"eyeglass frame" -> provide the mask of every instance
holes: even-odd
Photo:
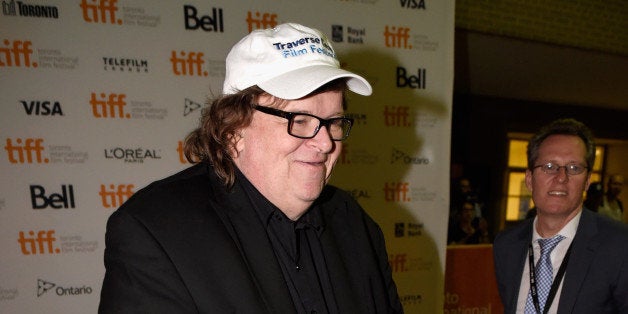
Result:
[[[331,140],[336,141],[342,141],[346,139],[349,135],[354,122],[354,118],[342,117],[336,117],[328,119],[324,119],[314,115],[306,113],[298,112],[289,112],[274,108],[268,107],[269,106],[254,105],[253,108],[261,112],[271,115],[284,118],[288,120],[287,131],[288,134],[294,137],[304,139],[309,139],[313,138],[317,135],[321,128],[321,126],[325,126],[329,134]],[[302,115],[311,117],[317,119],[319,123],[314,132],[313,136],[301,136],[293,134],[291,131],[295,116]],[[333,138],[329,128],[330,128],[332,122],[339,120],[348,121],[348,128],[344,133],[342,138],[338,139]]]
[[[535,166],[531,169],[533,170],[537,168],[541,168],[541,171],[546,174],[551,175],[555,175],[559,173],[560,173],[561,168],[565,168],[565,174],[570,176],[579,175],[587,171],[589,168],[588,166],[584,166],[576,164],[569,164],[561,166],[551,162]],[[569,166],[573,166],[581,168],[583,170],[576,173],[571,173]],[[547,171],[544,167],[551,166],[549,165],[556,166],[556,172],[552,173]]]

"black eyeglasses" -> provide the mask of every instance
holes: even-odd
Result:
[[[561,168],[565,168],[566,175],[577,175],[583,173],[588,167],[583,166],[575,164],[571,164],[560,166],[550,162],[542,165],[538,165],[532,168],[534,169],[539,168],[545,173],[550,175],[554,175],[559,173]]]
[[[277,109],[259,105],[255,105],[255,109],[264,113],[284,118],[288,120],[287,132],[292,136],[304,139],[309,139],[315,137],[322,125],[326,127],[332,140],[337,141],[342,141],[348,137],[353,123],[353,119],[344,117],[337,117],[328,119],[324,119],[313,115],[304,113],[288,112]]]

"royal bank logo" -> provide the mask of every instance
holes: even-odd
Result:
[[[59,11],[56,6],[44,5],[31,4],[21,1],[17,1],[13,0],[9,1],[3,0],[2,5],[3,14],[7,16],[31,17],[36,18],[48,18],[59,19]]]
[[[187,98],[185,98],[184,104],[183,115],[186,116],[187,116],[193,112],[194,112],[202,107],[201,104]]]
[[[337,24],[333,24],[332,27],[332,41],[340,43],[345,42],[351,44],[364,44],[366,36],[366,28],[364,27],[347,26],[345,31],[345,26]]]
[[[398,222],[400,223],[395,223],[394,228],[395,237],[399,238],[400,237],[415,237],[423,235],[424,224],[420,223],[414,223]]]
[[[246,21],[248,28],[249,33],[254,30],[258,29],[262,29],[273,28],[277,26],[278,22],[278,17],[276,13],[262,12],[257,11],[255,12],[248,11]]]
[[[149,73],[148,61],[144,59],[129,58],[119,57],[103,57],[103,67],[105,71],[123,72],[130,73]]]

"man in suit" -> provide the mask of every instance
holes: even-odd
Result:
[[[331,44],[320,31],[296,24],[282,24],[273,29],[253,31],[233,47],[227,58],[223,95],[213,101],[203,112],[199,127],[185,139],[185,156],[196,165],[168,178],[155,182],[138,192],[110,216],[107,225],[105,259],[106,270],[98,313],[403,313],[389,265],[383,235],[379,227],[348,194],[327,184],[353,121],[344,116],[344,94],[347,89],[362,95],[371,95],[371,86],[364,78],[340,68]]]
[[[526,186],[531,192],[538,213],[535,218],[528,219],[514,227],[497,235],[494,244],[494,261],[499,292],[506,313],[578,313],[583,314],[628,313],[628,227],[588,210],[583,210],[583,193],[588,187],[595,156],[595,147],[590,130],[584,124],[572,119],[559,119],[544,127],[530,139],[527,150],[528,167],[525,177]]]

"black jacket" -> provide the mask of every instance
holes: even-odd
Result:
[[[266,234],[265,228],[252,208],[245,193],[237,182],[231,191],[227,191],[209,165],[199,164],[163,180],[158,181],[137,192],[110,217],[107,224],[105,259],[106,272],[102,288],[99,313],[295,313],[295,308],[280,267]],[[319,198],[325,226],[321,241],[340,313],[401,313],[402,309],[388,263],[383,235],[379,227],[348,194],[328,185]]]

